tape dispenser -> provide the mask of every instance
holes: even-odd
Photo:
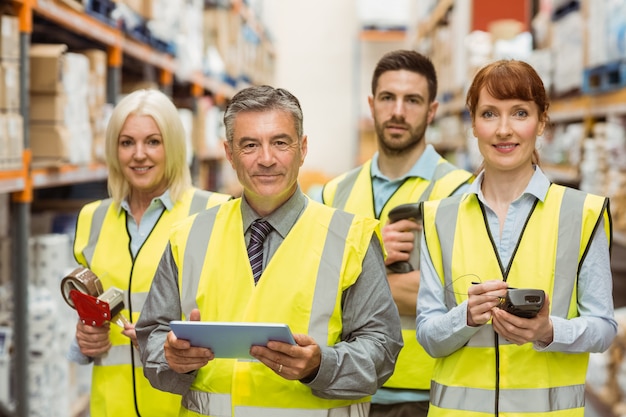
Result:
[[[108,322],[113,322],[122,327],[128,322],[121,312],[124,307],[123,292],[117,288],[112,287],[104,291],[100,280],[90,269],[83,267],[78,267],[61,280],[61,292],[64,299],[68,305],[76,310],[80,318],[83,323],[95,327],[100,327],[104,325]]]

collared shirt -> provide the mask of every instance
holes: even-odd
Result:
[[[534,349],[539,351],[578,352],[600,352],[608,348],[618,328],[613,315],[612,288],[612,278],[608,243],[603,220],[593,237],[586,257],[582,264],[577,282],[578,308],[580,316],[572,319],[550,316],[553,326],[553,342],[547,346],[534,342]],[[467,326],[467,300],[449,311],[444,302],[444,290],[434,267],[423,237],[422,238],[421,265],[421,277],[417,308],[417,335],[420,342],[433,357],[447,356],[462,347],[480,328]],[[526,189],[521,196],[510,204],[501,235],[498,217],[485,200],[480,187],[484,176],[482,171],[467,191],[476,195],[486,208],[487,222],[497,250],[503,265],[507,265],[523,230],[523,227],[536,199],[544,201],[551,183],[540,168],[536,167],[535,171]]]
[[[144,213],[139,226],[132,215],[129,203],[126,198],[122,201],[118,210],[118,216],[123,209],[127,213],[126,220],[126,228],[129,234],[130,240],[130,250],[134,260],[139,250],[156,225],[160,217],[164,210],[172,210],[174,205],[167,189],[162,195],[152,199],[151,203]],[[93,359],[81,353],[76,337],[71,342],[69,350],[66,356],[68,360],[81,364],[89,364]]]
[[[343,340],[333,346],[326,346],[325,341],[317,341],[321,350],[321,362],[317,375],[306,383],[315,395],[325,398],[353,398],[371,394],[373,384],[379,385],[383,383],[375,378],[388,378],[393,371],[393,364],[386,361],[376,374],[372,374],[372,357],[380,358],[384,356],[397,355],[402,345],[401,327],[397,310],[388,285],[380,243],[377,237],[373,236],[362,265],[362,271],[355,283],[343,292],[342,300]],[[177,267],[174,262],[169,244],[161,260],[136,328],[144,363],[144,372],[154,386],[167,391],[182,394],[186,392],[195,378],[195,373],[179,374],[169,369],[163,350],[163,344],[167,336],[169,320],[180,319],[181,309],[179,296]],[[269,221],[273,228],[264,243],[264,266],[277,249],[301,215],[309,201],[299,188],[288,201],[264,219]],[[243,197],[241,203],[244,238],[249,241],[249,225],[259,217],[249,205]],[[359,337],[367,332],[369,337]]]
[[[273,229],[269,233],[266,238],[263,245],[263,266],[267,265],[269,261],[305,209],[308,201],[305,195],[298,189],[294,195],[279,208],[263,219],[269,222]],[[249,244],[251,232],[250,227],[253,222],[261,218],[250,206],[247,201],[244,194],[241,204],[244,235],[247,246]]]
[[[390,179],[381,172],[378,165],[379,152],[376,152],[372,158],[371,169],[371,174],[374,197],[375,210],[377,218],[380,217],[380,214],[386,203],[402,184],[409,178],[418,177],[430,181],[432,180],[441,155],[436,151],[432,145],[428,144],[423,153],[415,164],[411,168],[411,169],[402,176],[396,179]],[[464,185],[456,192],[463,192],[468,186]]]
[[[171,211],[174,206],[168,189],[160,196],[153,198],[150,204],[143,214],[139,225],[138,226],[132,214],[128,200],[126,198],[121,202],[118,213],[123,209],[127,214],[127,228],[130,239],[130,246],[133,259],[135,258],[139,250],[144,243],[148,236],[155,226],[164,210]]]
[[[372,156],[370,172],[376,217],[379,218],[382,210],[389,199],[407,179],[418,177],[432,182],[439,161],[442,157],[431,144],[427,144],[423,153],[413,166],[402,176],[393,180],[390,179],[381,172],[378,164],[379,158],[379,151]],[[429,390],[419,390],[391,388],[381,387],[372,398],[372,403],[385,404],[392,404],[408,402],[420,402],[429,400]],[[310,194],[315,201],[323,202],[322,195],[321,188]],[[466,183],[459,187],[453,194],[461,194],[467,190],[470,185]]]

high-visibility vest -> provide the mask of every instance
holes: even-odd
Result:
[[[133,261],[130,249],[130,238],[127,232],[126,212],[118,209],[110,198],[86,204],[79,214],[74,245],[74,254],[77,261],[98,276],[105,290],[112,286],[124,291],[124,308],[121,313],[134,324],[138,319],[161,256],[167,244],[170,230],[175,223],[194,213],[228,200],[232,196],[195,189],[188,189],[170,211],[164,210],[158,221]],[[155,390],[144,376],[139,354],[128,338],[112,325],[110,336],[112,346],[108,353],[94,360],[91,385],[90,406],[92,417],[125,416],[156,417],[178,412],[181,396]]]
[[[456,167],[448,162],[443,158],[439,159],[432,181],[416,177],[408,178],[389,199],[384,206],[380,216],[382,226],[387,222],[389,211],[400,204],[413,203],[434,199],[439,199],[447,197],[454,193],[458,188],[472,180],[472,174]],[[401,315],[404,346],[399,355],[393,375],[383,386],[391,388],[397,388],[429,390],[434,360],[417,342],[415,328],[415,315]],[[375,218],[374,197],[372,193],[373,188],[371,178],[371,160],[363,165],[330,181],[323,189],[323,199],[325,204],[351,212],[362,215]]]
[[[552,184],[543,203],[538,200],[531,212],[508,267],[500,264],[481,205],[475,193],[456,196],[440,201],[424,203],[424,235],[434,266],[445,289],[445,303],[450,309],[466,300],[470,282],[497,279],[506,280],[510,287],[543,289],[550,297],[550,315],[569,319],[579,315],[577,308],[577,275],[598,226],[604,217],[605,231],[610,244],[611,232],[608,199]],[[489,321],[463,347],[448,356],[437,359],[432,382],[429,416],[476,416],[495,415],[497,406],[499,417],[584,416],[584,389],[589,353],[537,352],[531,343],[518,346],[497,335]]]
[[[184,221],[176,227],[170,240],[174,261],[178,267],[182,312],[186,314],[198,307],[203,321],[287,323],[293,332],[311,335],[318,344],[332,346],[340,341],[343,327],[341,305],[342,295],[360,276],[363,261],[374,233],[380,238],[378,221],[339,211],[311,201],[265,267],[256,286],[246,251],[241,213],[241,199],[237,199]],[[199,370],[190,390],[184,395],[180,416],[254,416],[296,416],[314,417],[367,415],[370,398],[336,400],[317,397],[301,382],[284,379],[260,362],[245,360],[216,358]]]

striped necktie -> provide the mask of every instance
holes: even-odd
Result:
[[[272,229],[272,226],[267,221],[255,220],[251,226],[251,238],[247,250],[254,278],[255,284],[258,282],[263,269],[263,242]]]

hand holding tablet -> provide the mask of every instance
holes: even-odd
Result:
[[[254,345],[266,346],[268,341],[278,341],[292,344],[296,344],[288,325],[277,323],[229,322],[182,321],[171,321],[170,326],[177,338],[188,340],[192,346],[211,348],[216,358],[229,358],[252,359],[249,353],[250,348]]]

